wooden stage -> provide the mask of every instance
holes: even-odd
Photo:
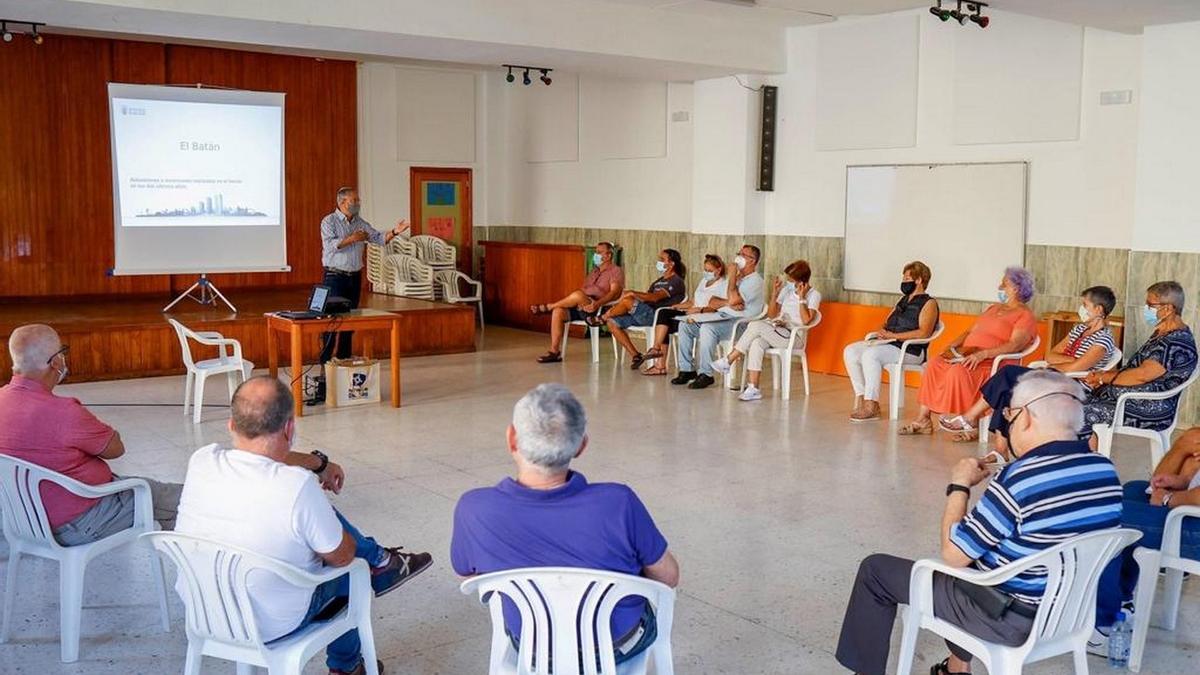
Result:
[[[184,373],[179,341],[166,319],[167,315],[194,329],[216,331],[241,342],[244,356],[260,368],[267,368],[267,324],[264,314],[271,311],[305,309],[310,287],[290,289],[256,290],[234,289],[227,294],[239,311],[235,314],[223,305],[203,307],[187,299],[175,306],[169,316],[160,311],[171,299],[168,295],[107,300],[46,300],[0,303],[0,337],[6,342],[14,327],[29,323],[45,323],[55,327],[71,350],[69,356],[70,380],[77,382],[175,374]],[[475,308],[470,305],[449,304],[364,292],[361,307],[395,312],[401,316],[400,353],[405,356],[470,352],[475,350]],[[319,336],[304,343],[305,363],[315,362],[319,349]],[[11,362],[6,348],[0,354],[0,382],[7,382],[11,374]],[[373,337],[375,356],[386,358],[388,338],[383,333]],[[215,357],[215,349],[192,344],[195,358]],[[355,334],[354,354],[362,354],[362,340]]]

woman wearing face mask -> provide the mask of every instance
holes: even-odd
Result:
[[[1037,335],[1037,321],[1027,304],[1034,294],[1034,280],[1031,273],[1018,265],[1006,269],[998,287],[998,302],[989,306],[970,329],[958,336],[942,354],[930,360],[926,366],[918,393],[921,406],[917,418],[900,428],[900,435],[929,434],[933,432],[932,413],[959,414],[968,410],[980,397],[979,388],[990,375],[993,359],[999,355],[1019,352],[1027,347]]]
[[[1095,286],[1082,291],[1078,311],[1081,323],[1073,327],[1069,334],[1046,354],[1046,366],[1064,373],[1080,373],[1098,370],[1111,360],[1116,351],[1116,346],[1108,321],[1108,316],[1117,304],[1113,290],[1104,286]],[[1016,365],[1010,365],[1002,368],[981,387],[982,398],[965,413],[958,416],[944,416],[938,421],[942,429],[953,434],[954,441],[966,442],[978,439],[978,420],[989,410],[1001,410],[1010,403],[1012,391],[1019,377],[1031,369]],[[1008,425],[1001,415],[992,414],[989,427],[995,447],[1002,449],[1007,445]]]
[[[653,324],[655,309],[680,303],[687,293],[683,278],[686,273],[686,268],[678,251],[673,249],[665,249],[659,252],[655,270],[661,275],[651,284],[646,292],[625,291],[620,300],[595,320],[588,322],[597,325],[606,323],[614,338],[631,356],[631,368],[638,369],[646,357],[638,351],[624,329],[630,326],[649,326]]]
[[[674,305],[657,313],[654,328],[654,346],[643,356],[648,367],[641,372],[648,376],[661,376],[667,374],[665,355],[669,336],[677,331],[679,324],[677,318],[685,315],[716,311],[727,304],[728,292],[728,279],[725,274],[725,262],[716,254],[706,254],[703,263],[703,277],[697,286],[691,299]]]
[[[791,332],[794,327],[807,324],[813,321],[821,301],[821,294],[810,285],[811,271],[809,263],[804,260],[796,260],[785,267],[784,274],[775,278],[767,311],[767,318],[750,323],[739,338],[730,354],[713,362],[713,369],[727,375],[734,364],[744,356],[748,358],[747,367],[748,385],[737,398],[743,401],[760,400],[762,396],[759,386],[763,361],[767,349],[787,347]],[[805,339],[805,334],[801,333],[797,340]]]
[[[919,261],[914,261],[903,267],[900,288],[902,296],[880,330],[875,333],[876,337],[891,341],[881,344],[876,340],[855,342],[844,348],[844,362],[855,392],[855,403],[849,419],[854,422],[863,422],[880,418],[879,400],[883,368],[889,364],[895,364],[901,357],[900,347],[904,340],[929,338],[936,328],[940,312],[937,303],[926,291],[931,275],[930,267]],[[926,358],[927,345],[910,345],[903,357],[905,364],[921,364]]]
[[[1185,383],[1197,366],[1197,349],[1192,331],[1181,319],[1185,298],[1181,285],[1174,281],[1161,281],[1147,288],[1145,304],[1142,311],[1145,324],[1153,329],[1151,336],[1121,368],[1113,371],[1089,374],[1083,381],[1090,391],[1085,404],[1085,424],[1080,437],[1091,436],[1093,449],[1097,441],[1090,431],[1095,424],[1112,424],[1117,400],[1121,394],[1131,392],[1162,392]],[[1179,399],[1178,395],[1164,400],[1129,400],[1124,407],[1125,417],[1123,424],[1151,430],[1165,429],[1173,423]]]

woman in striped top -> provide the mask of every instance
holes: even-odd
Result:
[[[1078,311],[1081,322],[1073,327],[1067,336],[1047,352],[1045,366],[1066,373],[1082,373],[1102,369],[1109,365],[1118,352],[1107,318],[1116,306],[1115,293],[1107,286],[1094,286],[1082,291]],[[964,414],[957,416],[944,416],[938,421],[942,429],[953,434],[952,438],[960,443],[978,439],[978,422],[988,410],[998,411],[1008,404],[1015,382],[1031,368],[1013,365],[1002,368],[981,387],[981,398]],[[993,413],[989,426],[995,444],[1000,447],[1007,442],[1007,424],[1001,415]]]

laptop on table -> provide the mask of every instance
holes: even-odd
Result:
[[[318,319],[327,316],[327,311],[326,311],[331,288],[320,284],[314,286],[311,292],[308,304],[308,309],[304,311],[282,311],[275,313],[281,317],[295,320],[314,319]]]

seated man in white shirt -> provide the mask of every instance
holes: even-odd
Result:
[[[277,378],[261,376],[249,379],[238,388],[231,404],[231,447],[212,444],[199,449],[190,460],[180,502],[176,532],[209,538],[260,553],[314,573],[325,566],[343,567],[359,556],[371,566],[372,584],[376,597],[391,591],[428,567],[433,560],[428,553],[405,553],[396,548],[384,548],[360,533],[332,508],[321,487],[340,492],[343,473],[323,455],[314,453],[320,465],[305,469],[313,456],[290,451],[296,433],[291,391]],[[261,638],[271,642],[335,613],[328,611],[348,597],[349,579],[346,575],[310,591],[292,585],[268,573],[248,585]],[[365,672],[357,631],[348,632],[327,647],[327,659],[330,675],[360,675]]]

